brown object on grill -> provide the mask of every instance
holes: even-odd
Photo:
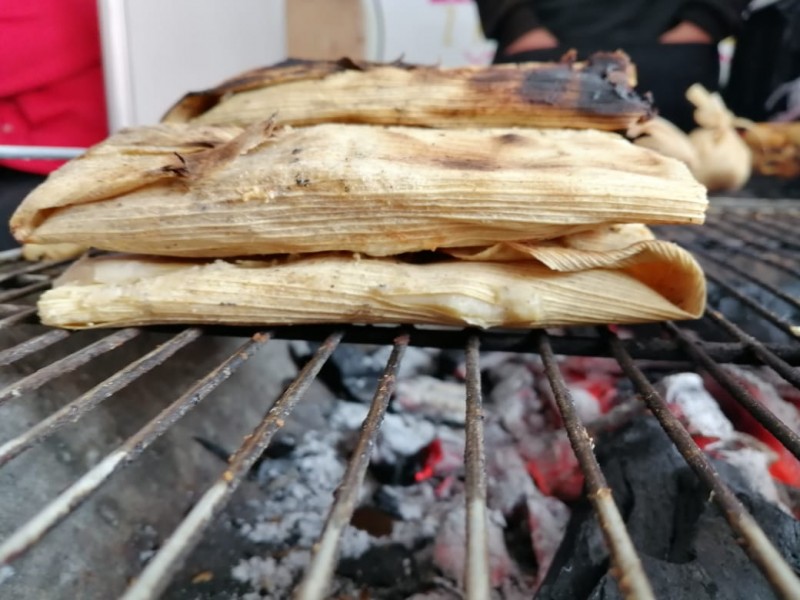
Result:
[[[651,115],[651,104],[630,89],[635,83],[635,71],[627,56],[621,52],[595,54],[585,62],[575,62],[572,55],[565,56],[560,63],[538,63],[446,69],[398,64],[357,63],[348,59],[337,61],[293,61],[244,73],[212,89],[188,94],[167,112],[163,121],[175,123],[193,121],[197,123],[247,125],[260,121],[276,113],[281,122],[301,126],[329,122],[436,127],[496,127],[511,126],[589,128],[608,130],[624,130],[634,123]]]
[[[55,289],[45,292],[38,303],[40,316],[45,324],[73,328],[181,323],[205,323],[259,325],[325,323],[398,323],[521,327],[605,323],[630,323],[699,317],[705,307],[705,281],[702,271],[689,253],[669,242],[648,239],[646,227],[632,236],[623,228],[541,244],[512,244],[509,248],[518,254],[499,263],[496,256],[469,256],[470,260],[446,260],[418,265],[393,259],[360,258],[347,255],[322,255],[266,261],[210,262],[180,262],[144,257],[105,257],[83,260],[65,273]],[[643,239],[629,245],[631,237]]]
[[[275,129],[270,121],[242,130],[231,126],[163,125],[122,131],[60,169],[27,197],[11,219],[11,227],[19,242],[43,244],[68,242],[113,251],[186,257],[228,257],[269,254],[347,251],[383,256],[447,247],[484,246],[499,242],[548,239],[610,223],[702,223],[707,203],[705,190],[682,163],[631,144],[618,134],[596,131],[503,129],[438,130],[329,124],[299,129]]]
[[[774,176],[788,179],[800,176],[800,123],[754,123],[745,125],[743,136],[752,153],[754,170],[761,175]]]

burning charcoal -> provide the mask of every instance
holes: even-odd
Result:
[[[698,480],[653,418],[644,416],[611,437],[598,439],[596,452],[657,597],[678,600],[698,600],[724,598],[774,598],[767,582],[737,543],[724,518],[714,504],[708,501],[708,491]],[[607,552],[603,546],[596,517],[586,504],[574,511],[564,541],[558,551],[538,597],[547,600],[585,598],[610,600],[622,597],[610,573]],[[715,466],[795,571],[800,570],[800,559],[795,552],[800,534],[800,524],[754,492],[735,467],[715,460]]]
[[[371,402],[379,379],[382,375],[392,350],[391,346],[366,346],[344,344],[337,347],[331,357],[322,368],[318,377],[333,393],[342,398],[363,403]],[[406,350],[398,372],[398,379],[413,377],[422,373],[431,373],[436,369],[439,350],[409,347]],[[292,356],[299,368],[308,361],[319,345],[305,342],[292,342],[290,346]]]
[[[357,559],[347,558],[340,560],[336,570],[337,574],[351,578],[358,584],[371,587],[383,588],[391,587],[400,594],[404,590],[417,589],[419,577],[417,565],[413,553],[403,545],[397,544],[390,544],[371,547]]]
[[[420,375],[415,377],[398,381],[393,406],[394,408],[413,413],[417,413],[438,422],[444,422],[463,425],[465,421],[465,403],[466,391],[465,384],[461,382],[443,380],[430,376]]]
[[[444,518],[435,540],[433,552],[434,564],[446,575],[462,586],[464,581],[465,558],[467,545],[466,540],[466,510],[462,499],[458,508],[449,512]],[[498,511],[489,511],[487,522],[487,539],[489,551],[489,561],[491,585],[496,588],[501,586],[510,576],[516,572],[516,567],[508,553],[505,543],[503,532],[505,521]]]
[[[565,501],[572,501],[579,497],[583,488],[583,476],[565,430],[545,431],[535,435],[530,435],[518,441],[518,449],[522,457],[526,462],[526,468],[543,494],[555,497]]]
[[[489,479],[489,506],[500,511],[507,519],[521,509],[525,515],[530,534],[530,544],[536,558],[538,581],[542,581],[562,540],[569,518],[569,509],[557,499],[543,495],[534,484],[521,458],[514,447],[508,446],[494,449],[487,457],[487,468]]]
[[[708,389],[738,430],[753,436],[771,448],[778,458],[770,467],[770,471],[774,477],[786,484],[795,487],[800,487],[800,462],[718,383],[712,377],[706,377],[704,381]],[[732,365],[723,365],[724,369],[758,401],[760,402],[796,433],[800,433],[800,410],[792,404],[782,399],[773,386],[762,379],[752,370]]]
[[[489,381],[492,385],[486,396],[488,404],[494,404],[494,414],[498,415],[505,429],[518,437],[522,437],[529,432],[541,431],[545,425],[542,413],[543,405],[535,389],[534,375],[528,367],[518,361],[505,361],[488,371]]]

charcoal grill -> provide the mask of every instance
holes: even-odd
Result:
[[[153,328],[170,336],[168,340],[39,422],[0,445],[0,468],[14,469],[14,459],[65,426],[79,420],[105,400],[203,336],[236,336],[247,340],[213,369],[197,374],[196,382],[116,449],[105,456],[0,543],[0,581],[13,572],[14,560],[48,543],[48,533],[73,515],[83,502],[113,480],[116,473],[142,453],[272,339],[322,341],[317,352],[275,402],[196,503],[123,594],[126,600],[152,599],[162,594],[189,554],[231,498],[338,345],[352,343],[386,344],[393,347],[353,453],[296,596],[302,599],[324,598],[337,561],[337,545],[353,514],[374,443],[393,390],[397,370],[408,345],[464,349],[467,364],[466,429],[467,548],[465,594],[470,599],[490,597],[486,534],[486,482],[480,375],[480,351],[496,350],[539,354],[586,482],[586,491],[599,520],[621,592],[627,598],[645,599],[655,597],[593,451],[593,440],[579,418],[557,363],[556,355],[603,356],[615,358],[641,398],[711,495],[745,550],[781,598],[800,598],[800,580],[717,472],[645,376],[639,361],[656,361],[708,373],[796,457],[800,458],[800,438],[720,367],[722,363],[767,365],[794,386],[800,388],[800,331],[792,316],[800,314],[800,300],[775,281],[800,277],[800,207],[790,201],[756,202],[715,199],[705,227],[660,229],[660,235],[677,241],[696,253],[715,292],[701,323],[665,323],[656,337],[651,328],[636,328],[632,339],[620,339],[612,330],[488,331],[401,327],[351,326],[276,327],[261,330],[226,327]],[[38,328],[35,336],[0,351],[0,366],[10,365],[69,339],[81,348],[34,371],[0,390],[0,403],[25,402],[27,393],[52,383],[65,373],[91,368],[92,361],[140,335],[139,328],[113,330],[98,339],[96,334]],[[63,262],[23,263],[17,250],[0,255],[0,329],[36,324],[33,300],[68,263]],[[723,301],[742,307],[749,321],[737,324],[723,314]],[[160,510],[156,499],[151,510]]]

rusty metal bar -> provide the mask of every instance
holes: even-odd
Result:
[[[179,350],[198,338],[202,332],[199,328],[189,328],[116,373],[93,388],[32,427],[20,435],[0,445],[0,467],[4,465],[27,449],[53,434],[66,424],[76,422],[84,415],[116,392],[125,387],[147,372],[164,362]]]
[[[490,598],[491,590],[489,564],[486,499],[487,495],[483,419],[484,419],[479,362],[480,342],[477,335],[470,335],[466,348],[466,442],[465,446],[466,490],[466,527],[467,549],[465,560],[466,592],[466,600],[483,600]]]
[[[712,498],[721,510],[745,551],[763,573],[779,597],[788,600],[800,599],[800,581],[792,570],[736,496],[724,483],[707,458],[677,418],[670,411],[668,406],[625,350],[617,337],[608,332],[610,348],[626,375],[633,383],[642,398],[686,461],[701,481],[712,493]]]
[[[796,277],[800,277],[800,269],[786,262],[787,258],[775,258],[769,254],[764,254],[773,252],[772,248],[765,244],[759,245],[763,252],[759,253],[751,249],[750,245],[757,245],[750,242],[747,246],[732,242],[740,242],[740,239],[732,240],[724,235],[708,227],[703,227],[699,234],[705,238],[723,246],[725,251],[734,252],[740,254],[758,262],[762,263]]]
[[[222,383],[270,339],[268,334],[260,333],[253,336],[225,360],[151,420],[141,429],[103,459],[90,470],[47,505],[29,521],[14,532],[0,546],[0,565],[7,565],[35,545],[49,531],[75,510],[119,469],[134,461],[146,448]]]
[[[685,353],[675,340],[639,337],[623,341],[627,351],[637,360],[650,360],[662,362],[686,361]],[[459,329],[431,329],[423,327],[407,327],[411,336],[410,346],[446,349],[464,349],[471,332]],[[527,352],[535,341],[533,333],[526,329],[512,330],[490,330],[480,332],[481,347],[484,351]],[[551,336],[551,344],[556,355],[609,356],[608,345],[599,337],[570,333],[564,336]],[[360,325],[346,325],[341,327],[349,343],[364,344],[384,344],[395,336],[401,334],[401,328]],[[709,355],[719,362],[743,364],[751,364],[755,362],[751,351],[737,342],[702,342]],[[300,325],[296,326],[280,326],[272,329],[274,339],[322,341],[332,332],[331,325]],[[764,344],[767,349],[790,364],[800,365],[800,344],[788,342]],[[203,329],[210,335],[241,336],[252,331],[252,328],[207,326]],[[179,330],[175,327],[155,327],[150,329],[164,333],[174,333]]]
[[[728,215],[725,220],[737,227],[743,228],[757,235],[770,239],[775,240],[776,236],[776,231],[751,220],[738,216]],[[800,249],[800,240],[794,241],[788,240],[784,237],[780,237],[778,240],[782,246],[794,252]]]
[[[324,364],[341,341],[343,334],[338,332],[331,335],[269,410],[261,422],[251,434],[245,437],[242,446],[230,457],[228,466],[219,478],[203,495],[124,594],[121,600],[150,600],[159,596],[164,590],[182,562],[199,541],[203,533],[215,516],[222,510],[254,464],[266,449],[275,433],[282,427],[297,403],[304,395]]]
[[[706,316],[720,327],[729,335],[735,339],[740,343],[749,347],[757,358],[763,363],[771,368],[788,382],[800,389],[800,372],[796,369],[771,352],[760,342],[755,338],[742,330],[719,312],[711,308],[706,308]]]
[[[314,547],[310,565],[296,595],[297,600],[321,600],[328,597],[330,581],[335,567],[342,533],[349,524],[353,514],[365,476],[375,442],[395,385],[397,371],[410,338],[404,335],[395,339],[394,346],[372,401],[370,409],[363,423],[358,441],[341,483],[335,493],[335,500],[327,519],[322,534]]]
[[[724,270],[730,271],[738,276],[759,286],[768,291],[776,297],[797,309],[800,310],[800,301],[796,298],[787,293],[758,276],[748,272],[724,259],[718,257],[708,251],[691,244],[689,248],[693,253],[713,262]]]
[[[0,303],[6,303],[12,300],[23,297],[35,292],[48,288],[52,284],[52,280],[47,280],[34,282],[19,288],[16,288],[0,293]]]
[[[46,270],[50,268],[55,268],[72,262],[72,258],[66,260],[48,261],[44,261],[30,264],[26,264],[20,267],[8,271],[0,272],[0,284],[20,275],[35,273]]]
[[[70,336],[71,332],[64,330],[54,329],[16,345],[10,348],[0,351],[0,366],[7,366],[27,356],[52,345]]]
[[[614,501],[611,490],[593,452],[593,441],[579,417],[572,398],[565,382],[546,334],[541,334],[538,347],[552,391],[562,417],[571,444],[585,478],[587,494],[596,512],[610,554],[613,567],[611,571],[617,581],[623,597],[629,600],[646,600],[655,598],[654,594],[617,506]]]
[[[704,269],[706,278],[721,288],[729,295],[748,307],[768,321],[773,325],[794,339],[797,339],[800,335],[795,325],[766,308],[756,301],[739,291],[736,287],[732,285],[713,268],[706,265]]]
[[[36,307],[24,307],[7,316],[0,319],[0,329],[4,329],[23,320],[36,313]]]
[[[76,369],[100,355],[115,349],[139,335],[142,330],[135,328],[130,328],[117,331],[61,359],[56,361],[17,381],[8,385],[0,391],[0,405],[12,398],[20,397],[23,393],[37,389],[51,380]]]
[[[665,323],[665,328],[682,343],[688,354],[706,371],[740,404],[789,450],[796,457],[800,460],[800,436],[791,429],[773,413],[757,400],[750,395],[745,388],[732,377],[717,363],[707,356],[699,346],[683,331],[672,323]]]

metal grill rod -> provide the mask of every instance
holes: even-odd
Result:
[[[702,235],[707,235],[711,233],[718,235],[717,240],[729,246],[734,242],[739,242],[744,241],[749,245],[773,254],[778,260],[768,257],[764,259],[766,263],[773,260],[780,261],[786,261],[793,264],[797,258],[785,254],[780,246],[780,240],[775,240],[771,237],[766,240],[761,236],[755,236],[726,222],[717,221],[707,223],[703,228]]]
[[[768,291],[776,297],[797,309],[800,309],[800,301],[768,282],[757,276],[747,272],[726,260],[717,256],[710,252],[698,247],[694,244],[688,244],[690,250],[704,259],[711,261],[724,270],[730,271],[738,276],[759,286]]]
[[[166,588],[171,578],[189,553],[199,541],[203,533],[213,519],[224,507],[252,467],[267,447],[276,431],[282,427],[297,403],[304,395],[324,364],[341,341],[343,334],[338,332],[331,335],[269,410],[264,418],[252,433],[244,438],[243,444],[229,460],[229,465],[218,479],[203,495],[148,564],[140,576],[131,585],[120,600],[150,600],[159,596]]]
[[[0,272],[0,283],[2,283],[19,276],[22,275],[41,272],[50,268],[55,268],[66,265],[74,261],[72,259],[66,259],[66,260],[34,262],[34,263],[24,265],[8,271]]]
[[[117,331],[61,359],[49,364],[35,372],[7,386],[0,391],[0,405],[12,398],[21,396],[24,392],[35,390],[56,377],[75,370],[100,355],[115,349],[139,335],[142,330],[134,328],[130,328]]]
[[[755,261],[766,264],[773,268],[780,270],[796,277],[800,277],[800,269],[794,267],[786,263],[780,258],[774,258],[768,254],[758,253],[751,249],[750,245],[756,246],[767,252],[773,252],[772,248],[765,244],[758,245],[748,241],[748,246],[744,246],[734,243],[727,237],[717,232],[716,230],[705,227],[701,233],[704,238],[718,244],[724,246],[724,250],[741,254]]]
[[[779,329],[794,339],[800,336],[794,325],[783,318],[777,315],[749,297],[745,295],[725,280],[716,270],[716,268],[709,268],[709,265],[705,265],[704,271],[707,279],[713,282],[728,294],[760,315]]]
[[[672,323],[665,323],[665,328],[680,341],[691,357],[705,370],[740,404],[789,450],[794,456],[800,460],[800,436],[791,429],[761,403],[754,398],[733,378],[718,364],[712,360],[694,343],[686,333]]]
[[[36,307],[25,307],[19,306],[16,311],[9,315],[0,319],[0,329],[4,329],[23,320],[36,313]]]
[[[328,596],[328,589],[334,570],[342,533],[349,524],[353,514],[365,476],[375,442],[396,383],[396,375],[409,340],[409,336],[405,335],[395,339],[393,349],[375,393],[368,413],[362,425],[360,435],[352,457],[340,485],[335,493],[335,500],[327,519],[322,533],[318,541],[314,546],[310,565],[296,595],[297,600],[321,600]]]
[[[6,303],[12,300],[23,297],[35,292],[43,290],[49,287],[53,282],[49,279],[38,281],[31,283],[22,287],[13,289],[0,293],[0,303]]]
[[[711,490],[713,499],[722,511],[730,526],[740,538],[740,542],[746,552],[763,573],[779,596],[786,600],[795,600],[800,597],[800,581],[793,571],[735,495],[722,481],[707,458],[677,418],[670,411],[666,403],[626,352],[616,335],[608,331],[610,348],[628,378],[632,381],[643,400],[699,479]]]
[[[603,535],[611,556],[613,568],[611,572],[617,581],[623,597],[629,600],[655,600],[654,594],[617,506],[613,499],[612,492],[601,470],[593,451],[593,442],[586,428],[580,420],[573,400],[567,388],[546,334],[542,334],[539,341],[538,348],[555,399],[562,417],[570,442],[585,478],[587,495],[597,514]]]
[[[800,372],[768,350],[763,344],[750,335],[745,332],[714,309],[707,308],[706,313],[706,317],[710,319],[729,335],[741,343],[749,347],[758,359],[774,370],[783,378],[788,382],[800,389]]]
[[[72,334],[68,331],[59,329],[54,329],[33,338],[27,340],[10,348],[0,351],[0,366],[7,366],[29,355],[39,351],[69,337]]]
[[[199,328],[190,328],[179,334],[113,375],[18,436],[0,445],[0,467],[35,444],[45,439],[67,424],[75,422],[106,399],[138,378],[165,361],[179,350],[198,338],[202,332]]]
[[[16,530],[0,547],[0,565],[6,565],[35,545],[44,535],[70,514],[104,483],[119,468],[132,462],[151,444],[223,382],[269,340],[269,335],[261,333],[255,335],[230,356],[150,421],[141,429],[103,459],[79,479],[47,505],[29,521]]]
[[[489,562],[486,501],[487,495],[483,419],[482,395],[479,362],[480,342],[478,336],[473,334],[469,338],[466,349],[466,442],[465,446],[466,490],[466,509],[467,521],[466,525],[467,549],[465,560],[466,594],[467,600],[484,600],[490,598],[491,586],[489,571]]]
[[[765,227],[761,224],[736,215],[728,215],[727,220],[739,227],[743,228],[757,235],[766,237],[768,239],[774,239],[777,233],[782,233],[776,228],[772,229]],[[800,250],[800,241],[787,240],[786,237],[780,237],[781,244],[793,251]]]

